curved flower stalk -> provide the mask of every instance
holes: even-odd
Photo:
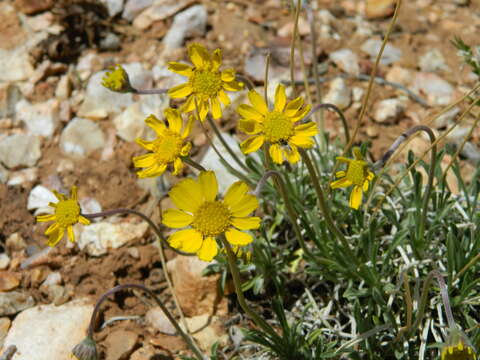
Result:
[[[36,222],[43,222],[54,221],[54,223],[49,226],[45,232],[45,235],[49,236],[47,245],[54,247],[63,237],[66,231],[70,241],[74,243],[75,239],[73,228],[73,224],[80,223],[86,225],[90,224],[90,220],[80,214],[80,207],[77,200],[77,187],[73,186],[71,189],[71,197],[67,198],[64,194],[61,194],[54,190],[53,193],[60,202],[54,203],[49,203],[49,206],[55,209],[54,214],[36,216]]]
[[[337,161],[346,163],[347,167],[346,171],[339,171],[335,174],[338,179],[330,184],[332,189],[354,186],[350,196],[349,205],[351,208],[358,209],[362,203],[363,193],[368,191],[370,181],[376,176],[368,168],[368,163],[364,159],[359,148],[355,147],[353,151],[355,159],[350,159],[343,157],[337,157]]]
[[[238,107],[237,111],[242,117],[239,123],[238,128],[242,131],[252,136],[240,144],[242,152],[246,154],[257,151],[264,143],[270,144],[269,153],[272,159],[275,163],[280,164],[285,160],[291,163],[297,163],[300,159],[300,155],[297,148],[311,148],[314,144],[313,138],[318,132],[316,123],[311,121],[303,124],[295,124],[300,121],[309,113],[311,106],[309,105],[304,106],[304,101],[300,96],[287,103],[285,87],[280,84],[276,88],[274,105],[274,109],[270,111],[265,100],[256,91],[252,90],[247,94],[252,105],[243,104]]]
[[[234,69],[219,70],[222,60],[222,53],[221,49],[216,49],[211,55],[204,46],[197,43],[192,43],[188,48],[189,57],[194,66],[176,62],[169,62],[168,66],[169,70],[181,75],[188,77],[188,82],[171,88],[168,93],[171,98],[182,98],[187,97],[186,103],[181,108],[181,112],[192,112],[196,108],[195,103],[198,103],[200,120],[204,121],[209,110],[215,120],[222,116],[222,110],[220,102],[225,106],[230,105],[230,100],[224,91],[239,91],[243,89],[243,83],[237,81]]]
[[[153,115],[151,115],[145,119],[146,124],[155,131],[157,137],[154,141],[149,141],[137,138],[135,142],[150,152],[146,154],[134,157],[132,158],[135,168],[145,168],[136,173],[141,178],[161,176],[170,164],[173,168],[172,175],[178,175],[183,168],[182,158],[188,155],[192,145],[186,139],[190,133],[193,121],[192,116],[184,127],[180,112],[177,109],[167,108],[164,113],[168,123],[168,127]]]
[[[200,172],[197,182],[190,178],[185,179],[178,183],[169,193],[170,198],[178,209],[169,209],[163,212],[163,224],[169,227],[178,229],[187,228],[173,233],[168,239],[171,246],[180,250],[191,253],[196,253],[199,258],[204,261],[211,261],[218,253],[216,238],[223,234],[229,243],[235,246],[245,246],[253,241],[252,236],[242,231],[260,228],[260,217],[248,217],[258,206],[258,202],[255,196],[247,193],[249,189],[247,185],[241,181],[236,182],[230,186],[223,199],[217,199],[218,185],[215,173],[211,171]]]

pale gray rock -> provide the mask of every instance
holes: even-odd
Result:
[[[82,228],[78,244],[80,248],[92,256],[99,256],[107,254],[110,249],[115,249],[120,247],[132,240],[141,238],[145,233],[148,227],[146,222],[135,223],[125,222],[118,223],[98,222]]]
[[[165,94],[160,96],[147,96],[141,97],[139,101],[131,105],[113,120],[114,125],[117,131],[117,135],[125,141],[133,141],[138,137],[142,137],[147,127],[144,121],[146,117],[152,114],[160,118],[163,118],[163,112],[169,105],[169,98]]]
[[[229,172],[222,163],[219,157],[212,147],[209,147],[200,163],[205,169],[214,171],[216,175],[219,186],[220,193],[224,193],[234,182],[238,181],[238,178]],[[217,137],[215,137],[212,142],[218,150],[229,164],[235,169],[240,172],[244,172],[228,152]],[[226,133],[221,133],[226,142],[239,159],[244,159],[244,156],[240,149],[238,141],[230,135]]]
[[[27,210],[33,210],[40,209],[45,210],[46,213],[52,213],[51,209],[48,204],[51,202],[55,203],[59,201],[55,196],[51,190],[41,185],[36,185],[30,192],[27,201]]]
[[[14,315],[23,310],[33,307],[35,304],[34,300],[32,296],[25,292],[17,291],[11,291],[9,292],[0,292],[0,317]]]
[[[127,0],[125,4],[124,9],[122,15],[123,18],[129,21],[131,21],[139,14],[145,9],[152,5],[154,1],[155,0]]]
[[[122,66],[129,76],[130,82],[133,87],[139,89],[147,89],[152,87],[153,81],[153,74],[151,70],[145,69],[143,64],[139,62],[134,62],[127,64],[122,64]]]
[[[469,141],[465,143],[464,147],[462,150],[461,154],[471,161],[478,163],[480,162],[480,151],[477,145],[476,145]]]
[[[132,331],[124,330],[115,330],[109,334],[105,340],[106,352],[106,356],[105,360],[123,360],[129,358],[129,356],[133,351],[138,341],[138,334]]]
[[[35,165],[41,156],[41,152],[40,148],[41,142],[38,136],[27,134],[14,134],[0,140],[0,161],[8,167],[6,168],[14,168],[18,166],[25,166],[30,167]]]
[[[97,149],[102,148],[105,144],[105,137],[99,125],[91,120],[79,118],[74,118],[64,129],[60,138],[60,149],[66,154],[78,157],[85,157]]]
[[[3,184],[7,182],[9,176],[9,172],[0,162],[0,184]]]
[[[11,320],[7,317],[3,317],[1,318],[0,319],[0,350],[3,346],[4,340],[7,334],[11,324]]]
[[[154,22],[166,19],[172,16],[193,2],[193,0],[155,0],[153,4],[140,13],[135,19],[133,23],[135,27],[143,30],[151,26],[153,22]]]
[[[396,98],[388,99],[379,101],[375,106],[374,114],[373,116],[374,120],[380,123],[392,123],[399,119],[404,112],[406,108],[406,99]]]
[[[420,69],[425,72],[434,72],[442,70],[449,70],[449,69],[441,52],[439,49],[432,49],[419,58],[419,63]]]
[[[102,207],[100,203],[94,198],[88,197],[83,197],[78,200],[82,213],[86,214],[97,213],[102,211]],[[94,219],[93,220],[93,221],[98,220],[98,218]]]
[[[0,256],[0,270],[6,270],[8,267],[10,263],[10,257],[5,253],[1,253]]]
[[[30,61],[28,51],[25,47],[21,46],[11,50],[0,49],[0,67],[3,71],[0,71],[0,82],[5,82],[22,81],[27,80],[32,77],[34,73],[34,69]]]
[[[207,11],[204,5],[195,5],[178,14],[174,18],[173,23],[168,32],[163,39],[163,43],[166,49],[174,49],[182,46],[186,37],[201,36],[205,34],[207,22]]]
[[[108,51],[112,51],[120,49],[121,45],[121,41],[119,37],[115,33],[109,32],[105,37],[100,40],[100,49]]]
[[[401,50],[387,43],[384,49],[380,63],[383,65],[388,65],[396,62],[401,59],[402,54]],[[374,61],[380,51],[381,46],[383,42],[380,40],[370,39],[363,43],[360,49],[369,55],[372,61]]]
[[[324,103],[330,103],[335,105],[342,110],[347,109],[351,102],[351,89],[347,86],[346,81],[342,78],[335,78],[330,84],[329,90],[325,96],[323,100]]]
[[[102,86],[102,77],[105,75],[106,71],[101,71],[91,76],[87,86],[84,102],[81,105],[77,114],[80,117],[97,119],[106,118],[109,114],[118,113],[133,103],[133,97],[131,93],[123,94],[114,92]]]
[[[16,115],[19,120],[25,123],[29,133],[46,137],[51,137],[53,134],[59,122],[58,113],[59,115],[59,101],[56,99],[52,99],[41,103],[32,104],[25,100],[19,101],[16,105]]]
[[[124,0],[101,0],[101,1],[107,8],[109,15],[109,16],[113,17],[122,12],[124,5]]]
[[[359,75],[360,71],[357,55],[353,51],[349,49],[341,49],[333,52],[329,55],[330,59],[341,69],[347,73],[354,75]]]
[[[7,185],[10,186],[24,185],[28,183],[34,183],[38,177],[38,168],[26,168],[28,169],[24,169],[10,173]]]
[[[160,307],[154,307],[149,309],[145,317],[147,324],[153,327],[162,333],[170,335],[175,335],[176,330]]]
[[[460,108],[458,107],[453,107],[453,108],[443,114],[439,116],[434,120],[434,124],[435,128],[443,128],[448,126],[453,123],[453,122],[455,118],[460,112]]]
[[[15,118],[16,116],[15,112],[16,104],[22,99],[22,94],[19,88],[15,85],[11,83],[3,83],[5,84],[0,83],[0,118]]]
[[[433,73],[424,72],[420,72],[415,74],[412,86],[412,90],[421,96],[426,96],[428,103],[433,106],[439,106],[448,105],[453,99],[453,95],[454,89],[452,85],[445,80],[441,78],[437,75]]]
[[[61,306],[49,305],[41,305],[24,311],[15,318],[5,339],[4,346],[15,345],[18,349],[14,360],[64,360],[70,358],[72,348],[84,339],[88,326],[93,307],[89,300],[82,299],[72,301]]]
[[[62,281],[62,277],[60,273],[61,272],[51,272],[46,278],[42,284],[42,286],[61,285]]]

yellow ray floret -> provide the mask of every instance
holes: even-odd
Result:
[[[195,110],[197,105],[200,118],[203,122],[210,110],[213,118],[217,119],[222,116],[222,110],[220,102],[225,106],[230,105],[230,100],[224,91],[240,91],[243,87],[243,83],[236,81],[234,69],[219,70],[222,60],[222,51],[218,48],[211,55],[204,46],[193,42],[188,48],[189,56],[193,66],[176,62],[170,62],[168,65],[169,70],[184,76],[188,77],[188,82],[171,88],[168,93],[171,98],[181,98],[188,97],[185,103],[181,108],[181,112],[190,112]]]
[[[238,181],[231,185],[222,199],[218,197],[218,184],[214,171],[205,171],[200,173],[198,180],[187,178],[178,183],[169,193],[170,198],[177,208],[164,211],[162,221],[164,225],[172,228],[181,229],[172,234],[168,240],[172,247],[190,253],[196,253],[199,258],[204,261],[211,261],[218,253],[216,238],[224,234],[227,241],[234,246],[245,246],[253,241],[252,236],[242,230],[258,229],[260,225],[260,218],[248,216],[258,207],[258,201],[254,195],[248,194],[249,188],[244,182]]]
[[[160,176],[167,168],[169,164],[173,167],[173,175],[178,175],[184,166],[182,158],[188,155],[191,148],[191,143],[184,140],[190,135],[193,120],[192,116],[184,127],[180,111],[171,108],[167,108],[164,113],[168,123],[168,127],[153,115],[151,115],[145,119],[146,124],[155,131],[157,137],[154,141],[149,141],[138,138],[135,141],[150,153],[134,157],[132,158],[135,168],[145,168],[136,173],[141,178]]]
[[[374,173],[368,169],[368,163],[364,160],[359,148],[353,148],[355,159],[350,159],[343,157],[337,157],[338,161],[346,163],[347,167],[346,171],[338,171],[335,176],[339,179],[331,183],[330,185],[332,189],[354,186],[350,196],[349,206],[355,209],[359,208],[362,202],[363,193],[368,191],[370,181],[374,178]]]
[[[466,344],[461,341],[460,340],[457,344],[444,346],[441,353],[441,360],[476,360],[476,355],[474,349],[470,346]]]
[[[73,229],[73,225],[80,222],[85,225],[91,224],[89,220],[80,214],[80,207],[77,201],[77,189],[74,185],[71,190],[71,198],[67,198],[64,194],[61,194],[54,190],[53,192],[59,201],[56,203],[50,203],[49,206],[53,207],[55,210],[54,214],[48,215],[41,215],[36,217],[36,222],[41,222],[54,221],[54,223],[49,226],[45,232],[45,235],[50,236],[47,245],[54,247],[63,237],[66,230],[68,237],[71,242],[75,241]]]
[[[313,146],[314,142],[312,137],[318,133],[317,124],[311,121],[301,124],[297,123],[309,113],[311,105],[304,106],[304,100],[299,97],[287,103],[285,87],[281,84],[276,87],[274,107],[272,111],[270,111],[265,100],[254,90],[250,91],[248,95],[251,105],[243,104],[238,107],[237,111],[242,117],[239,123],[239,129],[245,133],[253,136],[242,142],[240,146],[243,153],[247,154],[258,150],[265,142],[270,144],[269,153],[272,159],[275,163],[280,164],[285,160],[291,163],[295,163],[299,161],[300,155],[297,148],[309,148]]]

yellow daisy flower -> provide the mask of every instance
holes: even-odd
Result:
[[[154,130],[157,136],[155,140],[149,141],[138,138],[136,140],[137,144],[152,152],[132,158],[133,163],[136,168],[146,168],[137,172],[137,175],[141,178],[160,176],[167,168],[169,164],[173,164],[173,175],[178,175],[183,168],[184,165],[181,158],[187,156],[191,148],[191,143],[184,141],[190,133],[193,121],[192,116],[188,121],[187,125],[183,128],[183,121],[180,113],[177,109],[167,108],[164,113],[168,123],[168,127],[153,115],[151,115],[145,119],[146,124]]]
[[[55,209],[55,213],[50,215],[41,215],[36,217],[36,221],[39,222],[56,221],[48,227],[44,234],[50,237],[46,245],[53,247],[63,238],[65,231],[67,231],[68,237],[71,242],[75,241],[73,229],[73,225],[79,222],[85,225],[91,224],[89,220],[80,214],[80,207],[77,201],[77,187],[73,186],[71,190],[71,198],[67,198],[64,194],[61,194],[54,190],[53,192],[59,201],[56,203],[49,203],[49,205]]]
[[[283,163],[284,159],[291,163],[295,163],[299,161],[300,155],[297,148],[311,148],[314,144],[312,137],[318,133],[317,124],[311,121],[301,124],[295,124],[306,116],[311,109],[310,105],[303,107],[304,103],[303,99],[299,97],[287,103],[285,87],[281,84],[276,87],[274,106],[272,111],[269,110],[266,102],[256,91],[252,90],[247,94],[252,105],[242,104],[238,107],[237,112],[243,117],[239,123],[239,129],[247,134],[255,135],[240,143],[240,147],[243,153],[246,154],[256,151],[266,142],[270,144],[269,152],[272,159],[275,163],[279,164]]]
[[[218,253],[216,237],[224,234],[227,241],[235,246],[245,246],[253,241],[252,236],[239,230],[247,230],[260,228],[260,217],[248,217],[258,206],[258,202],[255,196],[247,193],[249,189],[247,185],[241,181],[236,182],[230,186],[223,199],[217,198],[218,184],[214,171],[205,171],[200,173],[197,181],[189,178],[183,180],[173,187],[169,194],[170,198],[178,209],[169,209],[163,212],[163,224],[172,228],[187,228],[173,233],[168,240],[171,246],[186,252],[195,253],[202,261],[211,261]]]
[[[443,347],[441,353],[441,360],[476,360],[476,352],[474,348],[470,343],[468,338],[460,329],[456,328],[449,328],[449,334],[446,343]]]
[[[121,65],[117,64],[116,67],[111,67],[111,72],[107,72],[102,79],[102,85],[110,90],[115,92],[126,93],[134,91],[132,87],[127,73]]]
[[[214,119],[219,119],[222,115],[221,102],[226,106],[230,105],[230,100],[224,91],[240,91],[243,87],[243,83],[236,81],[234,68],[221,71],[219,69],[222,59],[222,53],[221,49],[216,49],[211,56],[205,47],[196,43],[192,43],[188,48],[189,56],[192,63],[193,67],[186,64],[175,62],[169,62],[168,66],[169,70],[184,76],[188,77],[188,82],[171,88],[168,93],[171,98],[179,98],[188,97],[185,104],[181,107],[181,112],[190,112],[195,110],[197,102],[200,120],[204,121],[210,109]]]
[[[338,179],[330,184],[332,189],[347,187],[353,185],[355,185],[351,193],[349,204],[351,208],[358,209],[362,202],[363,192],[367,192],[369,187],[369,182],[375,177],[374,173],[368,170],[368,163],[364,160],[359,148],[355,147],[353,151],[355,158],[354,160],[343,157],[337,157],[337,160],[341,162],[347,163],[347,171],[339,171],[335,174]]]

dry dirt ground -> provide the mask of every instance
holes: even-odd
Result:
[[[153,232],[149,232],[143,237],[100,257],[91,257],[74,247],[67,247],[64,241],[49,254],[44,263],[22,270],[19,265],[27,258],[45,247],[44,224],[35,224],[33,213],[27,210],[27,198],[32,188],[39,184],[48,186],[59,180],[64,189],[79,185],[79,197],[90,197],[96,199],[104,209],[129,207],[144,211],[150,208],[152,197],[138,185],[131,158],[143,152],[137,145],[116,137],[111,119],[100,120],[100,126],[110,137],[114,155],[108,160],[102,160],[101,149],[82,160],[71,159],[73,167],[57,172],[58,162],[67,157],[59,149],[58,140],[65,123],[57,128],[53,137],[42,141],[42,156],[37,164],[38,176],[34,181],[15,186],[0,185],[0,245],[12,260],[7,271],[21,280],[17,288],[31,293],[37,304],[51,303],[53,298],[39,286],[49,273],[57,270],[62,276],[65,293],[58,303],[87,296],[94,299],[113,286],[126,283],[143,283],[161,291],[162,298],[173,308],[173,303],[165,282]],[[412,76],[419,72],[419,58],[431,49],[439,49],[449,69],[436,73],[455,87],[454,98],[458,98],[473,86],[476,80],[462,63],[450,41],[454,35],[461,36],[466,43],[477,44],[480,25],[480,4],[474,0],[469,6],[456,5],[452,0],[426,1],[405,1],[389,43],[401,50],[402,56],[394,65],[380,66],[377,76],[384,77],[395,67],[408,70]],[[277,0],[234,0],[230,1],[197,1],[208,9],[208,25],[206,33],[202,36],[188,38],[186,42],[199,41],[211,49],[219,47],[224,49],[224,66],[237,68],[240,73],[246,73],[246,60],[261,48],[272,52],[272,66],[288,69],[288,51],[291,35],[292,15],[283,1]],[[337,34],[331,37],[321,36],[318,40],[318,62],[328,64],[328,71],[321,76],[328,78],[344,71],[329,61],[329,54],[339,49],[349,48],[358,55],[361,74],[368,74],[372,67],[372,60],[359,47],[369,38],[380,39],[386,31],[391,17],[366,18],[364,1],[318,0],[316,11],[328,10],[332,17],[328,24],[317,19],[316,32]],[[149,68],[155,65],[162,50],[162,39],[172,23],[173,16],[155,22],[145,30],[140,30],[127,21],[118,17],[107,19],[107,27],[121,37],[121,49],[114,51],[100,51],[91,43],[78,56],[94,52],[103,62],[94,63],[92,72],[102,70],[109,64],[139,61]],[[426,107],[409,98],[404,114],[391,121],[380,123],[372,119],[373,105],[363,120],[358,140],[371,142],[371,156],[375,161],[399,134],[412,125],[421,123],[440,110],[439,106]],[[100,351],[108,353],[106,341],[108,334],[123,329],[139,334],[134,348],[150,347],[156,356],[149,359],[172,359],[178,351],[187,348],[179,338],[161,334],[135,320],[116,321],[97,333]],[[113,316],[144,316],[147,310],[145,301],[125,292],[107,303],[101,319],[107,319]],[[33,103],[47,100],[55,95],[55,89],[62,71],[47,76],[35,82],[35,89],[27,99]],[[399,94],[399,89],[376,84],[370,100],[372,104]],[[305,14],[301,14],[301,39],[308,66],[313,62],[310,53],[310,37]],[[327,112],[326,127],[330,131],[332,139],[341,134],[340,123],[334,114]],[[347,109],[345,114],[351,129],[355,126],[360,108],[354,104]],[[0,133],[9,134],[22,130],[22,126],[2,119]],[[220,123],[224,130],[234,132],[237,118],[232,111]],[[205,136],[196,128],[193,139],[199,156],[206,145]],[[11,25],[0,24],[0,48],[7,40],[16,41],[9,32]],[[167,60],[187,59],[184,47],[165,56]],[[348,86],[366,89],[367,82],[350,78],[346,81]],[[231,304],[229,313],[224,305],[220,314],[224,320],[234,316],[237,308]],[[372,36],[362,38],[357,32],[359,23],[371,30]],[[16,232],[25,244],[7,240]],[[67,65],[75,66],[78,57],[74,55]],[[476,131],[471,142],[476,143],[479,135]],[[70,111],[73,118],[76,109],[74,105]],[[326,93],[329,85],[328,81],[323,84]],[[175,255],[167,251],[167,260]],[[420,94],[423,99],[429,94]],[[72,85],[82,87],[84,83]],[[263,85],[258,79],[256,85]]]

